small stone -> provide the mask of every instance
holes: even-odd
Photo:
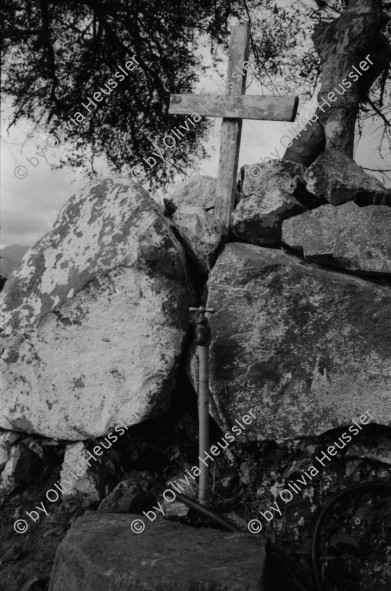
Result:
[[[248,522],[241,517],[236,513],[232,511],[225,516],[229,522],[233,524],[237,527],[243,531],[245,531],[248,527]]]
[[[171,519],[178,519],[187,516],[189,512],[188,506],[181,502],[176,500],[170,502],[163,500],[161,503],[166,518]]]
[[[5,466],[10,456],[12,445],[21,438],[21,434],[11,431],[0,431],[0,473]]]
[[[138,481],[135,477],[132,477],[119,482],[109,496],[102,501],[98,509],[99,512],[110,513],[129,513],[146,509],[152,504],[156,497],[149,492],[142,489]]]
[[[109,451],[101,447],[102,452],[96,455],[95,447],[91,450],[87,449],[86,445],[82,442],[67,445],[61,470],[59,487],[62,492],[62,499],[66,500],[72,497],[80,496],[85,506],[89,505],[104,498],[115,485],[115,481],[118,477],[115,472]]]
[[[194,482],[187,474],[179,474],[167,481],[167,488],[174,493],[179,491],[181,493],[191,498],[196,500],[197,494]],[[166,517],[171,518],[177,518],[186,516],[190,509],[184,504],[177,500],[166,500],[163,496],[161,502]]]
[[[9,494],[18,488],[28,485],[34,478],[40,465],[40,461],[36,454],[27,447],[21,443],[18,443],[11,447],[8,459],[0,475],[0,496]]]
[[[59,488],[63,491],[61,499],[66,500],[80,493],[84,498],[87,505],[92,502],[99,500],[99,493],[90,470],[88,473],[89,466],[86,460],[86,449],[83,442],[67,445],[65,452],[63,463],[60,476]]]

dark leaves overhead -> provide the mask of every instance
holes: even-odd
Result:
[[[195,82],[198,63],[193,51],[194,40],[201,28],[197,20],[204,21],[205,30],[213,26],[213,19],[208,22],[207,8],[202,6],[185,14],[175,2],[148,1],[83,0],[72,2],[54,0],[6,2],[2,7],[3,19],[3,51],[5,72],[3,91],[14,97],[15,120],[24,116],[32,118],[39,124],[49,124],[51,131],[80,111],[86,119],[66,134],[73,142],[76,152],[69,155],[69,163],[75,163],[92,148],[95,155],[105,154],[117,170],[140,162],[136,154],[147,156],[153,149],[147,135],[158,143],[176,122],[167,114],[169,94],[191,92]],[[183,145],[169,153],[178,166],[188,166],[195,157],[202,155],[199,139],[207,129],[204,121],[190,130]],[[94,108],[90,106],[91,114],[84,106],[114,75],[134,55],[141,68],[131,73]],[[160,165],[155,172],[164,179],[166,175],[164,166]]]

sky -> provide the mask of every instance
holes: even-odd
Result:
[[[46,133],[33,130],[33,124],[27,120],[21,121],[8,131],[8,123],[12,115],[12,111],[9,100],[5,100],[2,105],[1,126],[0,175],[0,190],[1,228],[0,247],[12,244],[32,245],[42,236],[50,230],[61,206],[73,195],[90,182],[81,173],[68,167],[60,170],[52,170],[50,164],[59,164],[61,153],[71,148],[66,145],[48,149],[45,153],[47,162],[42,155],[37,155],[35,151],[46,144]],[[244,120],[243,124],[239,166],[256,163],[277,149],[282,157],[284,150],[280,141],[290,128],[291,123]],[[211,119],[213,125],[206,146],[210,158],[200,161],[194,173],[216,177],[217,173],[221,119]],[[376,137],[373,133],[373,127],[368,126],[355,154],[355,159],[359,164],[375,169],[382,164],[376,150]],[[217,71],[210,69],[209,73],[201,79],[196,92],[219,92],[217,85],[225,80],[228,57],[227,55]],[[299,106],[299,112],[309,116],[314,112],[316,102],[314,101]],[[260,86],[254,80],[246,89],[246,94],[261,94]],[[114,176],[102,160],[100,170],[102,176]],[[205,48],[203,59],[211,61]]]

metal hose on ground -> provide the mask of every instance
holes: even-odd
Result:
[[[321,578],[320,545],[320,538],[321,530],[328,512],[333,505],[341,499],[353,493],[380,492],[385,492],[391,495],[391,481],[373,481],[350,486],[335,494],[326,504],[319,515],[315,524],[312,542],[311,558],[313,575],[317,586],[317,591],[326,591]],[[178,500],[201,514],[227,530],[232,532],[243,533],[240,529],[213,511],[195,501],[186,495],[178,493],[176,495]],[[162,492],[166,489],[155,481],[154,484]]]
[[[203,516],[207,517],[222,527],[229,531],[240,533],[244,533],[239,528],[235,526],[215,512],[209,509],[205,506],[200,504],[189,497],[181,493],[176,492],[176,498],[190,508],[195,510],[202,514]],[[154,485],[160,492],[164,492],[166,489],[155,480],[151,478],[151,481]]]
[[[200,504],[187,496],[176,492],[177,499],[182,502],[191,508],[197,511],[203,515],[209,518],[216,523],[223,527],[229,531],[240,533],[243,533],[243,531],[213,511],[212,511],[205,506]]]
[[[321,531],[326,515],[332,506],[338,501],[344,497],[354,493],[360,492],[362,494],[368,492],[386,492],[391,495],[391,481],[373,481],[350,486],[335,494],[327,503],[322,510],[316,522],[312,542],[312,550],[311,554],[312,568],[317,587],[317,591],[325,591],[325,587],[322,582],[321,575],[320,550],[320,537]]]

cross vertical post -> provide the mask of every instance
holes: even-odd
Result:
[[[216,217],[220,225],[223,236],[228,236],[236,191],[237,174],[242,125],[242,119],[223,118],[221,130],[221,144],[219,160],[216,195]],[[232,28],[230,40],[230,57],[228,66],[227,81],[235,83],[228,91],[229,96],[234,97],[245,94],[246,72],[243,68],[243,63],[248,60],[249,51],[250,29],[249,24],[242,24]],[[244,75],[233,77],[236,69],[240,70]]]

